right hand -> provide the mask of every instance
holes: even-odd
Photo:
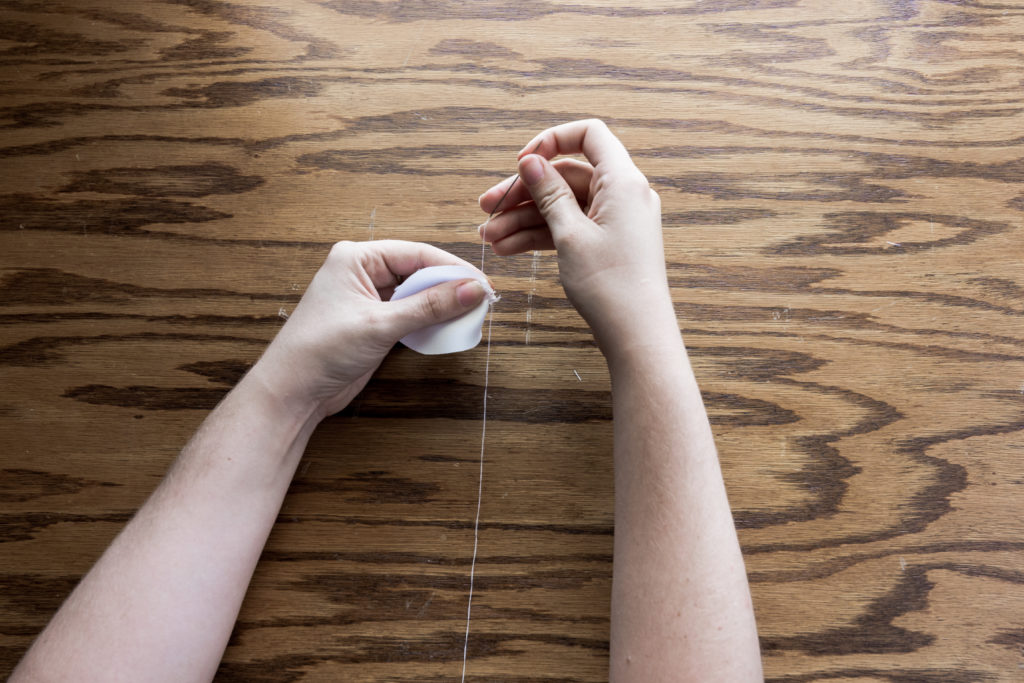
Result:
[[[667,283],[661,229],[660,200],[621,143],[601,120],[583,120],[556,126],[537,135],[519,154],[519,181],[501,201],[515,177],[509,178],[486,191],[480,198],[480,207],[486,212],[503,209],[481,228],[481,235],[500,256],[538,249],[557,249],[560,274],[567,296],[591,327],[604,354],[647,343],[642,340],[653,333],[656,341],[666,341],[670,335],[678,345],[679,336]],[[583,153],[589,163],[568,159],[549,161],[558,155]]]

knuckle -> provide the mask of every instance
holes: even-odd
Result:
[[[585,249],[586,231],[575,225],[573,228],[560,232],[556,240],[556,246],[559,253],[570,257],[576,253],[582,253]]]
[[[443,298],[436,287],[427,291],[422,306],[424,314],[430,319],[440,319],[444,317],[447,309]]]
[[[570,200],[575,201],[575,196],[569,188],[564,184],[561,183],[556,186],[535,200],[536,206],[542,215],[547,215],[558,208],[564,202]]]
[[[591,196],[596,196],[608,192],[617,185],[615,178],[605,172],[601,174],[595,174],[592,180],[591,187]]]
[[[643,198],[647,198],[653,191],[649,182],[645,175],[637,169],[630,169],[613,179],[609,179],[609,187],[614,187],[616,191],[638,199]]]
[[[362,311],[359,317],[359,324],[360,328],[366,330],[371,338],[396,338],[396,329],[395,318],[386,310],[382,310],[371,306]]]
[[[565,231],[557,238],[557,247],[560,252],[571,252],[575,249],[579,242],[579,234],[575,231]]]
[[[374,330],[378,330],[387,327],[388,319],[375,310],[372,306],[364,313],[363,322],[367,328]]]
[[[648,192],[649,201],[654,209],[660,211],[661,205],[660,195],[651,187]]]
[[[650,184],[646,176],[638,169],[634,167],[629,172],[624,181],[632,188],[638,188],[646,191],[650,189]]]
[[[330,250],[328,258],[334,261],[346,259],[356,247],[355,243],[347,240],[342,240],[333,244]]]

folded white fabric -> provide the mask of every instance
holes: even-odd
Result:
[[[432,325],[407,335],[400,340],[404,345],[422,354],[433,355],[453,353],[471,349],[479,343],[482,337],[482,325],[486,318],[488,307],[498,299],[483,275],[470,267],[453,265],[427,267],[417,271],[411,275],[395,289],[391,299],[396,300],[410,296],[423,290],[452,280],[475,279],[483,284],[488,294],[478,306],[464,314],[447,322]]]

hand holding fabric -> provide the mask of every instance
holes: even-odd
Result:
[[[477,279],[463,279],[443,283],[399,300],[389,301],[396,286],[405,278],[423,268],[442,265],[457,265],[469,268],[485,281],[483,274],[467,262],[437,248],[423,244],[398,241],[340,242],[334,246],[293,313],[253,371],[301,409],[312,404],[321,417],[340,411],[364,386],[389,351],[399,339],[417,330],[454,318],[479,305],[489,292]]]

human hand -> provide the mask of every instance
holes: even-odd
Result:
[[[480,228],[482,236],[500,256],[538,249],[557,249],[561,279],[568,297],[592,329],[605,355],[641,344],[641,334],[649,334],[652,328],[678,343],[678,334],[667,283],[661,229],[660,201],[619,140],[600,120],[584,120],[553,127],[539,134],[519,152],[520,183],[509,177],[480,196],[480,208],[489,213],[498,208],[503,210]],[[589,163],[570,159],[549,160],[557,156],[582,153]]]
[[[404,336],[423,327],[455,318],[480,304],[487,292],[476,280],[461,280],[441,284],[397,301],[388,301],[395,287],[405,277],[424,267],[440,265],[472,266],[465,261],[429,245],[398,241],[342,242],[335,244],[291,316],[250,374],[259,377],[269,389],[300,411],[311,411],[317,420],[343,409],[365,385],[393,345]]]

